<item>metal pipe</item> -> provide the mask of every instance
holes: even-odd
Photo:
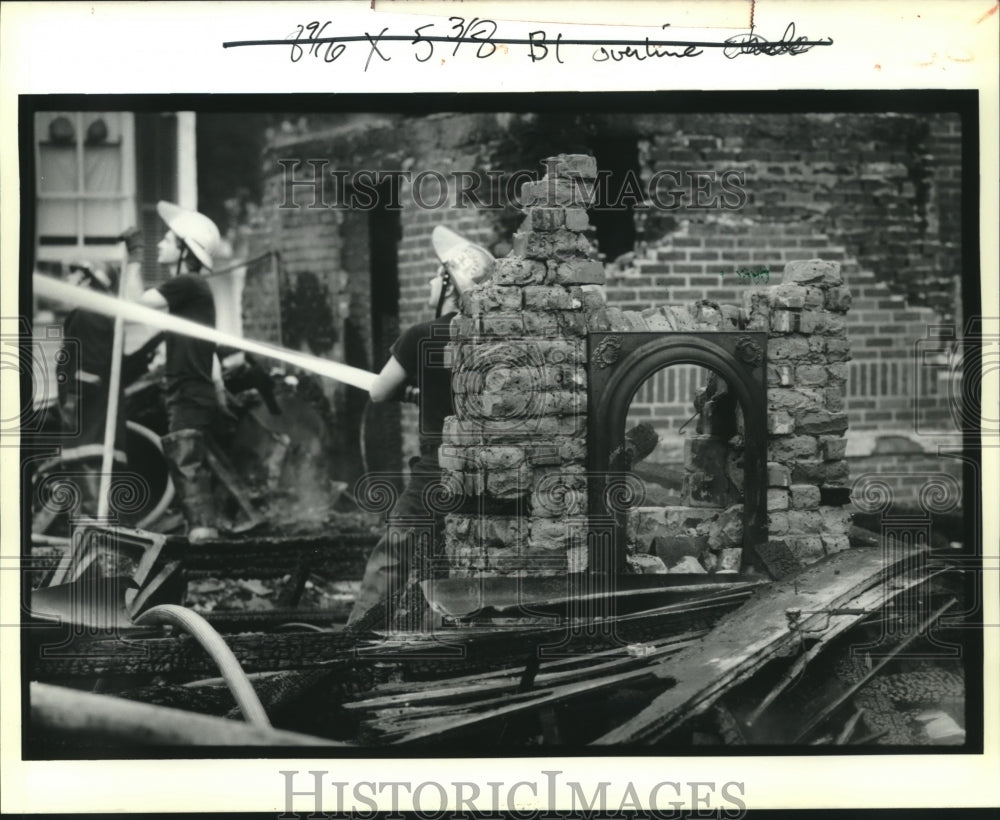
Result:
[[[376,379],[376,374],[337,362],[237,336],[139,304],[70,286],[46,275],[35,273],[33,278],[34,295],[81,307],[94,312],[135,322],[272,358],[367,391]]]
[[[95,694],[32,681],[29,691],[32,729],[79,734],[91,742],[102,740],[124,741],[131,745],[197,745],[212,746],[235,745],[270,746],[346,746],[350,744],[283,730],[279,730],[173,708],[154,705],[101,694]]]
[[[165,604],[151,608],[134,620],[137,625],[154,624],[179,626],[194,637],[218,666],[245,719],[252,724],[261,728],[272,728],[266,712],[250,682],[235,656],[219,633],[199,614],[182,606],[171,604]]]

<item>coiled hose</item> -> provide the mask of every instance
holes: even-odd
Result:
[[[201,616],[192,610],[175,604],[164,604],[151,608],[135,619],[135,624],[170,625],[180,627],[197,641],[217,665],[245,720],[256,727],[268,729],[272,727],[265,710],[253,687],[232,651],[218,632]]]

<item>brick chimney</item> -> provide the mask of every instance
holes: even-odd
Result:
[[[453,487],[460,487],[468,503],[446,517],[445,544],[451,575],[561,575],[587,568],[586,403],[586,363],[587,305],[593,305],[596,294],[584,294],[583,285],[604,283],[604,268],[586,234],[590,225],[583,203],[598,174],[594,157],[583,155],[562,155],[544,160],[548,173],[539,181],[525,183],[520,194],[526,220],[514,236],[511,254],[496,261],[493,278],[464,295],[461,313],[453,322],[449,352],[456,411],[446,422],[439,461]]]

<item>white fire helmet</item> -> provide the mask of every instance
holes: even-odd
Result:
[[[445,226],[440,225],[435,227],[432,233],[432,244],[435,252],[442,264],[446,266],[452,282],[459,293],[463,293],[472,287],[491,278],[493,270],[494,257],[487,249],[471,242]]]
[[[187,209],[166,201],[158,201],[157,212],[170,229],[188,248],[207,270],[213,270],[213,258],[219,251],[221,244],[221,238],[218,228],[210,218],[198,212]]]

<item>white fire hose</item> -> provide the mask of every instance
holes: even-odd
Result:
[[[98,313],[197,338],[278,360],[331,379],[368,391],[376,378],[375,374],[355,367],[277,346],[240,337],[136,303],[105,295],[89,289],[75,287],[43,274],[35,273],[33,277],[34,294]]]
[[[150,608],[133,620],[137,625],[152,624],[177,626],[190,634],[206,651],[218,667],[246,721],[259,728],[270,729],[271,725],[265,710],[253,687],[232,651],[218,632],[201,616],[192,610],[178,605],[164,604]]]

